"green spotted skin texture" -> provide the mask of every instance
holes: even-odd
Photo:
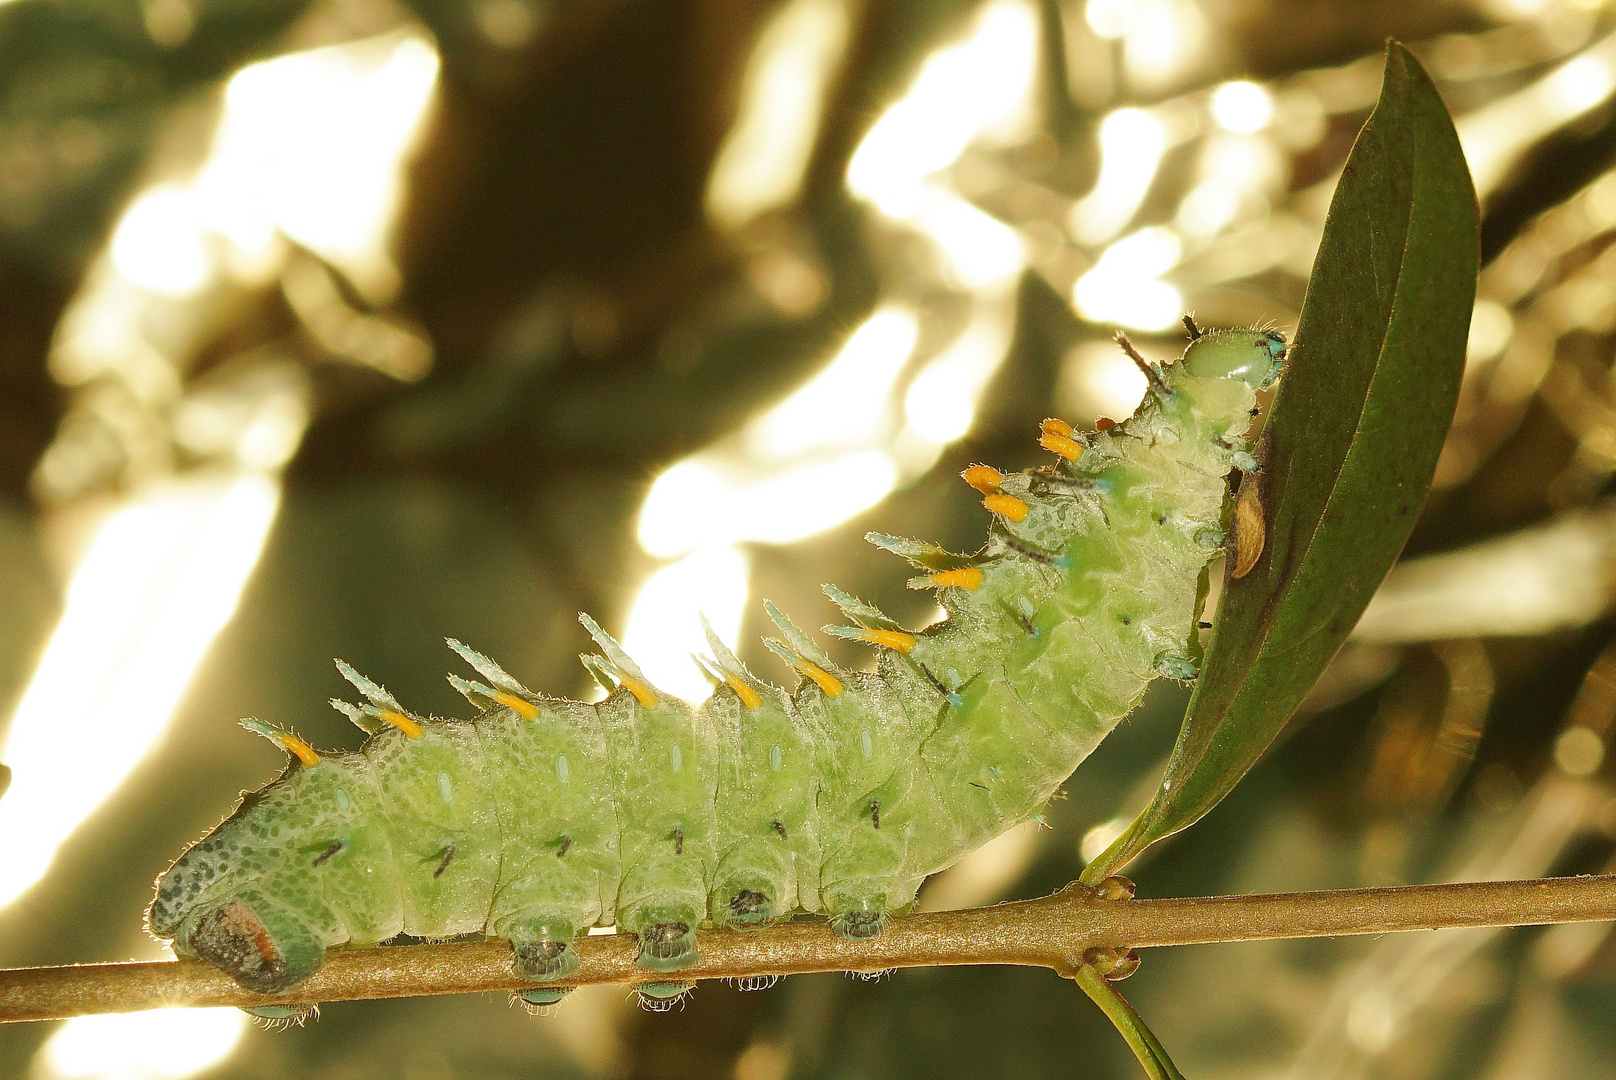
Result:
[[[510,940],[516,974],[537,984],[565,976],[577,963],[571,941],[592,926],[615,925],[640,937],[640,962],[649,972],[674,973],[696,961],[694,930],[703,923],[755,927],[795,911],[824,913],[849,938],[878,935],[887,915],[908,908],[922,879],[1039,811],[1159,675],[1190,680],[1200,577],[1221,548],[1229,470],[1253,465],[1246,441],[1258,391],[1279,374],[1286,342],[1273,330],[1204,333],[1176,364],[1150,370],[1153,387],[1131,420],[1100,433],[1065,435],[1056,465],[1013,475],[970,469],[995,513],[986,546],[966,557],[917,541],[871,536],[924,571],[910,584],[939,589],[947,620],[909,634],[868,604],[826,587],[855,625],[826,630],[877,645],[875,671],[843,671],[770,605],[785,640],[768,643],[804,677],[790,692],[753,677],[715,637],[709,665],[719,689],[697,709],[654,689],[616,643],[586,619],[603,652],[584,659],[612,692],[594,705],[533,694],[483,655],[450,642],[486,681],[450,679],[482,712],[472,720],[411,715],[382,688],[344,667],[368,704],[335,703],[373,735],[358,752],[317,755],[278,729],[254,723],[302,758],[186,851],[159,880],[147,923],[179,953],[213,962],[251,990],[285,993],[315,972],[330,947],[375,945],[401,933],[432,939],[477,932]],[[672,979],[650,990],[664,999],[684,988]],[[530,1001],[552,1003],[561,991],[534,988]]]

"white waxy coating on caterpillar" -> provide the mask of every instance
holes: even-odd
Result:
[[[795,692],[756,679],[715,636],[705,666],[722,686],[696,711],[655,689],[616,642],[584,616],[603,653],[585,661],[611,693],[597,705],[538,696],[466,645],[449,643],[487,682],[450,679],[483,712],[473,721],[412,716],[382,687],[340,665],[369,703],[336,705],[373,735],[359,752],[320,755],[288,733],[256,720],[248,724],[298,756],[283,774],[192,847],[162,876],[147,922],[180,953],[210,961],[253,990],[284,992],[308,977],[333,945],[371,945],[403,932],[428,939],[478,931],[512,941],[516,973],[537,983],[563,976],[577,963],[570,941],[591,926],[614,924],[640,936],[642,966],[671,973],[692,964],[698,924],[759,925],[795,910],[827,913],[844,936],[873,937],[887,914],[908,907],[921,880],[1012,826],[1037,815],[1059,785],[1160,675],[1190,679],[1198,577],[1221,543],[1227,472],[1250,461],[1246,437],[1258,390],[1283,366],[1284,338],[1270,330],[1234,330],[1200,335],[1177,365],[1147,369],[1154,388],[1129,422],[1086,436],[1049,421],[1041,441],[1059,455],[1054,466],[1009,476],[979,465],[965,472],[996,516],[986,546],[964,557],[920,541],[870,537],[923,571],[911,584],[939,589],[949,620],[909,633],[872,606],[829,586],[826,591],[856,626],[826,629],[882,646],[875,672],[842,671],[770,604],[784,640],[766,643],[803,676]]]

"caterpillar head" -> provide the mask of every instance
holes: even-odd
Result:
[[[260,885],[268,868],[263,858],[262,814],[256,811],[257,800],[250,797],[237,812],[186,851],[157,881],[156,896],[147,911],[147,925],[152,935],[171,941],[175,952],[183,958],[203,960],[224,971],[247,989],[266,994],[288,991],[319,968],[325,948],[310,928],[287,908],[269,899]]]
[[[1273,329],[1249,329],[1245,330],[1220,330],[1205,333],[1192,342],[1184,354],[1183,363],[1189,374],[1202,378],[1227,378],[1241,380],[1256,389],[1264,389],[1273,383],[1283,369],[1289,349],[1284,335]]]

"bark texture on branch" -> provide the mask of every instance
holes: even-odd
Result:
[[[1265,939],[1355,935],[1447,928],[1616,920],[1616,875],[1318,892],[1152,900],[1109,900],[1077,884],[1049,897],[969,910],[923,913],[892,919],[881,937],[856,943],[839,938],[823,920],[803,920],[756,931],[705,930],[698,933],[701,961],[677,977],[694,980],[836,971],[878,971],[902,967],[995,964],[1042,966],[1070,978],[1087,948],[1146,947]],[[231,1006],[315,1002],[530,989],[512,974],[507,942],[488,941],[332,951],[322,968],[294,993],[274,998],[248,992],[211,966],[187,961],[104,964],[0,970],[0,1022],[32,1021],[172,1006]],[[579,938],[580,968],[556,985],[667,981],[637,966],[638,942],[625,934]]]

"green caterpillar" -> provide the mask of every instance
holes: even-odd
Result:
[[[287,992],[318,970],[329,947],[374,945],[402,932],[430,939],[478,931],[511,941],[515,974],[538,985],[564,976],[578,963],[571,941],[592,926],[613,924],[638,936],[640,965],[670,976],[694,962],[697,925],[758,926],[797,910],[822,913],[849,939],[877,936],[887,915],[908,908],[922,879],[1034,814],[1159,676],[1190,680],[1200,578],[1222,548],[1228,472],[1255,467],[1246,440],[1257,397],[1284,367],[1286,340],[1272,329],[1201,332],[1186,318],[1193,338],[1181,361],[1160,369],[1121,343],[1150,380],[1150,391],[1130,421],[1087,435],[1046,420],[1040,441],[1058,463],[1010,476],[978,464],[963,474],[995,516],[985,547],[966,557],[925,542],[871,534],[868,539],[922,569],[910,587],[939,589],[948,620],[911,634],[872,606],[827,585],[826,592],[854,624],[825,630],[881,647],[875,672],[842,671],[770,603],[765,606],[785,640],[766,644],[804,678],[789,693],[756,678],[709,632],[716,693],[697,710],[656,690],[614,640],[582,615],[603,654],[583,659],[610,692],[598,705],[534,695],[491,660],[455,641],[449,643],[487,682],[449,679],[482,713],[474,720],[423,718],[339,661],[368,704],[333,702],[371,736],[357,753],[319,754],[283,729],[244,720],[294,754],[287,770],[186,851],[159,879],[147,926],[180,954],[213,963],[251,991]],[[640,987],[643,998],[668,1001],[687,987],[675,980]],[[537,986],[521,996],[537,1005],[557,1001],[565,991]]]

